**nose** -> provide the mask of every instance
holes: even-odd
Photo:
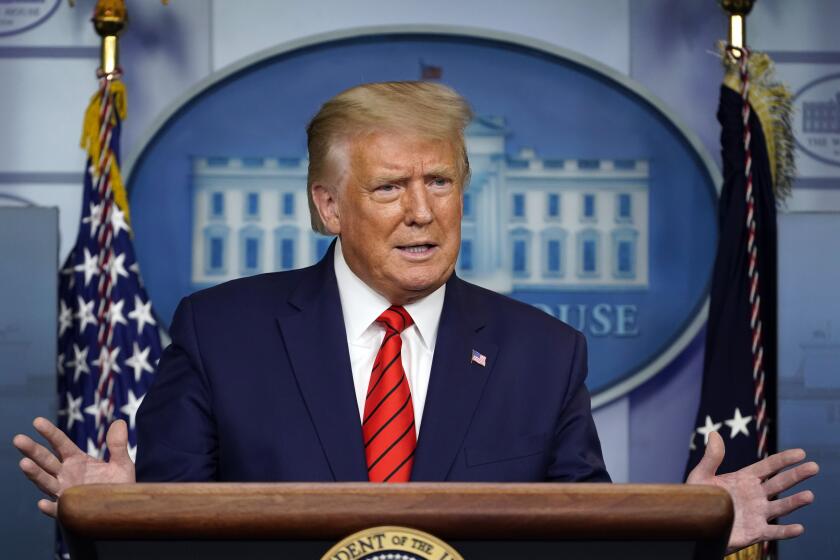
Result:
[[[426,225],[432,222],[434,216],[431,204],[431,195],[425,185],[412,183],[405,191],[403,197],[404,219],[406,225]]]

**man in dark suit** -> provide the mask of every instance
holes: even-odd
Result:
[[[168,351],[154,389],[146,396],[138,418],[139,440],[137,478],[146,481],[201,480],[267,481],[282,480],[332,481],[368,480],[364,442],[353,382],[332,249],[317,266],[287,274],[269,274],[231,283],[190,296],[181,303],[171,330],[174,345]],[[585,341],[580,334],[542,312],[467,283],[452,274],[446,284],[434,358],[410,479],[433,481],[607,481],[584,380],[586,359]],[[484,357],[484,366],[472,360],[473,349]]]
[[[161,360],[157,377],[138,414],[137,481],[209,480],[254,481],[608,481],[584,383],[587,352],[583,336],[566,325],[530,307],[464,282],[453,273],[460,245],[463,190],[470,175],[462,131],[472,116],[466,102],[448,87],[429,83],[389,83],[358,86],[326,102],[308,128],[310,164],[308,187],[313,228],[339,237],[321,263],[307,269],[237,280],[184,298],[170,329],[173,341]],[[774,475],[804,458],[801,450],[786,451],[730,475],[714,476],[724,451],[721,439],[713,433],[705,457],[688,481],[721,485],[731,492],[737,509],[731,549],[761,540],[798,535],[802,526],[769,526],[767,521],[812,501],[809,491],[776,501],[771,498],[817,472],[815,463],[807,463]],[[57,496],[73,483],[135,481],[135,467],[127,457],[125,427],[117,421],[108,432],[110,464],[88,458],[44,418],[35,423],[59,457],[22,435],[14,443],[25,455],[20,468],[48,495]],[[55,514],[55,503],[44,499],[38,504],[46,513]]]

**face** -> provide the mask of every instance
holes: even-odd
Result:
[[[377,132],[356,138],[347,145],[345,175],[335,180],[336,186],[313,184],[313,197],[327,229],[340,236],[344,257],[353,272],[393,304],[409,303],[428,295],[447,281],[454,269],[460,245],[460,226],[462,214],[462,186],[457,164],[458,152],[451,142],[423,139],[390,132]]]

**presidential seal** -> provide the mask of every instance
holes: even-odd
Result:
[[[321,560],[464,560],[461,556],[451,547],[439,539],[427,533],[410,528],[394,526],[382,526],[364,530],[351,535],[341,541],[333,547],[323,556]]]

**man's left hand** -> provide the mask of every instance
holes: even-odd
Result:
[[[708,484],[718,486],[728,491],[734,503],[735,517],[727,549],[730,553],[758,542],[794,538],[804,533],[804,526],[800,524],[776,525],[767,523],[813,502],[815,496],[811,491],[805,490],[784,498],[776,499],[777,495],[818,473],[819,467],[814,461],[787,468],[802,462],[807,457],[803,449],[792,449],[780,452],[732,473],[715,475],[723,459],[725,448],[722,437],[717,432],[711,432],[704,456],[687,478],[688,484]]]

